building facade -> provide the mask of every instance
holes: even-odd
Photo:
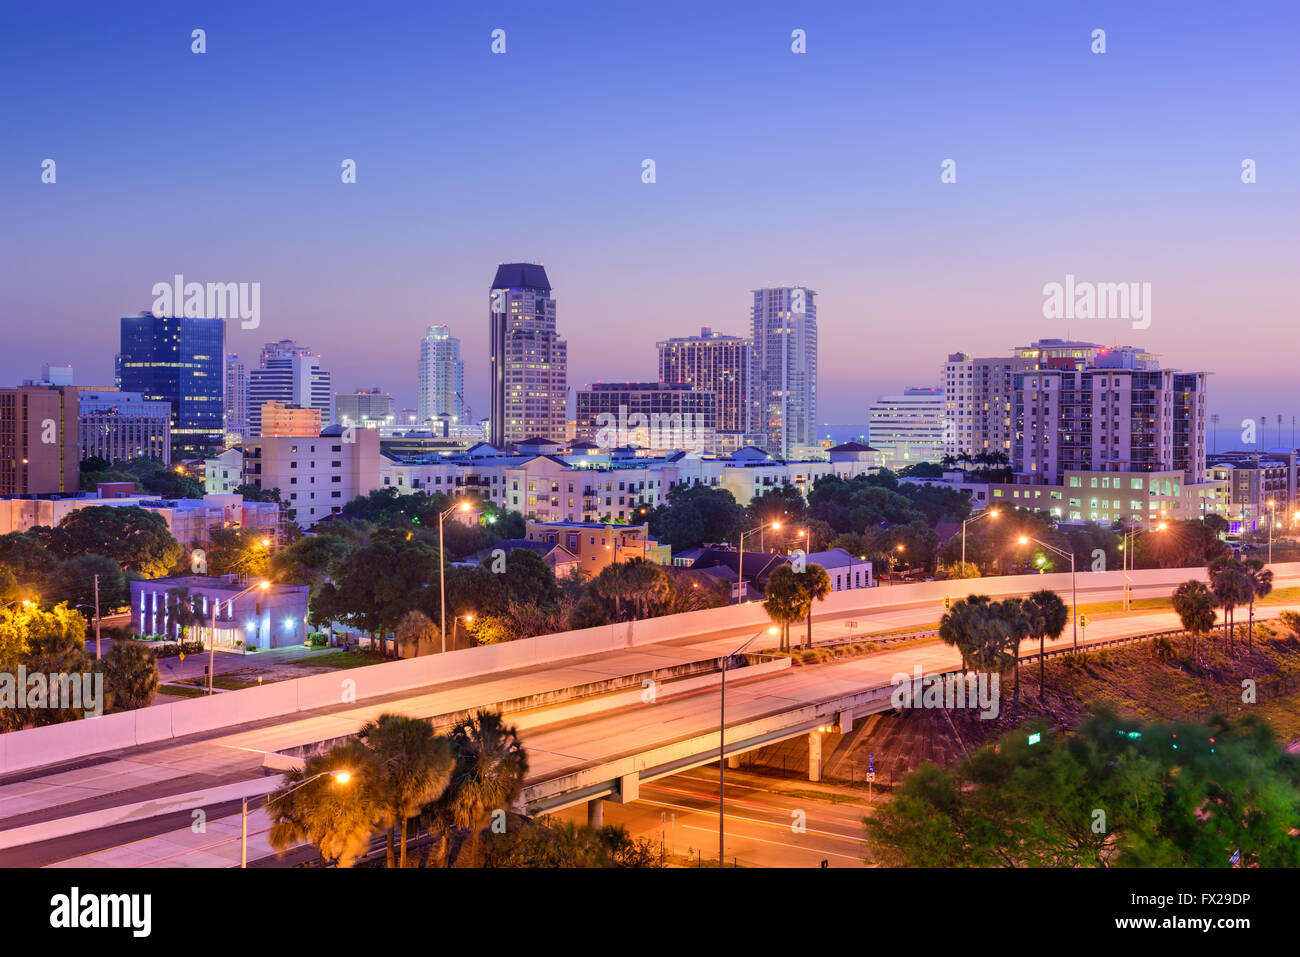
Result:
[[[74,492],[79,489],[79,464],[78,389],[70,386],[21,386],[0,389],[0,495],[48,494]]]
[[[121,390],[140,393],[145,401],[167,402],[171,408],[172,459],[200,458],[220,449],[224,442],[224,321],[220,319],[181,317],[160,317],[146,313],[121,319]]]
[[[921,462],[938,463],[944,454],[943,425],[945,410],[945,391],[938,388],[908,388],[901,394],[882,396],[868,408],[869,438],[872,446],[883,455],[884,467],[894,470]]]
[[[238,354],[226,354],[225,361],[224,396],[224,428],[228,436],[237,436],[241,437],[247,433],[248,425],[248,370]]]
[[[171,463],[171,408],[167,402],[145,400],[142,394],[129,392],[80,390],[79,395],[78,441],[80,459],[96,456],[111,463],[139,458],[155,459],[165,466]]]
[[[381,487],[379,437],[377,430],[357,429],[345,440],[342,427],[335,425],[318,436],[265,436],[245,442],[243,464],[244,482],[264,490],[279,489],[281,500],[291,509],[298,524],[306,529],[330,515],[339,513],[347,502]]]
[[[818,339],[814,290],[801,287],[778,287],[754,290],[751,311],[752,358],[750,367],[751,427],[766,451],[784,458],[794,457],[817,445],[816,413],[817,409]]]
[[[260,411],[260,435],[266,437],[295,436],[312,436],[319,435],[322,429],[321,414],[319,409],[287,405],[273,400],[263,404]]]
[[[660,383],[685,383],[700,391],[713,393],[717,398],[717,432],[740,437],[732,443],[737,446],[743,444],[743,436],[750,431],[750,361],[752,349],[752,341],[739,337],[716,333],[706,326],[698,336],[672,338],[657,343],[659,379]]]
[[[463,397],[464,391],[464,366],[460,356],[460,339],[451,336],[449,325],[430,325],[421,341],[418,374],[417,416],[421,425],[439,416],[447,417],[451,426],[464,424],[465,413]]]
[[[491,287],[489,306],[490,340],[490,443],[499,447],[530,437],[540,437],[562,442],[566,439],[567,382],[567,344],[557,333],[555,300],[543,265],[514,263],[499,265]]]
[[[680,449],[690,451],[714,451],[717,422],[717,398],[714,393],[700,390],[687,383],[596,383],[576,393],[576,438],[593,441],[598,447],[609,448],[633,445],[656,452],[663,452]]]

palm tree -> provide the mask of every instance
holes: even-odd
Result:
[[[634,618],[647,618],[651,604],[663,604],[670,600],[672,595],[672,584],[667,574],[656,565],[638,557],[623,563],[621,578],[633,604]]]
[[[1249,600],[1252,590],[1239,561],[1225,557],[1214,562],[1209,569],[1212,593],[1224,610],[1224,620],[1229,656],[1233,655],[1233,632],[1235,628],[1235,607]]]
[[[832,589],[829,575],[823,567],[815,563],[805,565],[804,571],[799,575],[803,589],[808,598],[807,607],[807,627],[805,648],[812,648],[812,608],[814,601],[821,602],[830,594]]]
[[[784,564],[777,567],[769,577],[766,585],[763,606],[769,617],[781,630],[780,651],[790,650],[789,632],[790,624],[804,617],[806,605],[810,606],[811,600],[800,581],[799,576],[790,565]]]
[[[615,620],[622,620],[622,608],[623,600],[630,596],[630,584],[626,571],[628,567],[626,563],[613,562],[602,569],[592,582],[592,587],[596,594],[602,598],[613,602],[615,607]]]
[[[374,755],[373,792],[382,813],[381,820],[387,831],[387,865],[403,868],[407,866],[407,837],[409,820],[420,812],[421,808],[442,794],[449,782],[453,764],[449,740],[435,734],[431,724],[426,720],[394,714],[384,714],[362,726],[358,736]],[[400,857],[394,854],[394,829],[399,832]]]
[[[1012,597],[999,602],[992,609],[1003,627],[1003,635],[997,651],[1000,665],[1004,665],[1007,657],[1012,658],[1014,670],[1013,708],[1018,705],[1020,668],[1019,663],[1019,647],[1022,641],[1030,635],[1036,626],[1035,615],[1026,610],[1025,604],[1021,599]]]
[[[470,830],[471,865],[478,866],[481,831],[488,825],[494,812],[504,812],[519,796],[528,768],[527,757],[514,726],[505,725],[499,713],[480,711],[452,734],[451,743],[454,765],[449,786],[441,798],[425,808],[426,819]],[[448,827],[444,827],[441,858],[447,863]]]
[[[103,666],[106,686],[114,707],[127,710],[145,707],[151,704],[160,684],[156,659],[153,653],[143,645],[132,641],[118,641],[104,657]]]
[[[1045,640],[1049,638],[1055,641],[1060,637],[1069,618],[1069,610],[1059,595],[1050,589],[1042,589],[1032,593],[1026,598],[1024,603],[1031,627],[1029,635],[1040,640],[1040,701],[1045,697]]]
[[[1249,589],[1249,617],[1248,636],[1249,650],[1253,653],[1253,632],[1254,606],[1256,599],[1261,599],[1265,597],[1272,591],[1274,574],[1272,570],[1265,568],[1265,564],[1260,558],[1247,558],[1242,563],[1242,572]]]
[[[1205,584],[1197,580],[1188,580],[1179,585],[1172,598],[1173,608],[1179,616],[1182,627],[1191,637],[1193,661],[1197,661],[1197,638],[1201,635],[1208,634],[1215,624],[1215,596]]]
[[[272,847],[281,853],[306,840],[317,846],[322,860],[346,869],[367,851],[381,811],[374,801],[370,784],[372,753],[359,740],[351,739],[324,754],[307,758],[304,768],[291,770],[286,775],[286,786],[267,800],[266,809],[273,822],[268,836]],[[340,784],[328,773],[346,769],[351,776],[347,785]]]
[[[963,671],[967,670],[981,658],[982,635],[990,608],[990,597],[985,595],[970,595],[953,603],[951,609],[942,616],[938,634],[945,644],[957,647],[961,655]]]

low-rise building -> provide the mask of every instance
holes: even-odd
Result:
[[[379,437],[377,430],[345,429],[335,424],[316,435],[294,436],[264,436],[246,441],[243,451],[243,482],[264,490],[279,489],[281,500],[293,511],[296,522],[306,529],[327,516],[341,512],[343,506],[354,498],[364,496],[381,487]]]
[[[576,557],[583,571],[594,576],[610,564],[637,558],[656,564],[671,564],[671,550],[649,536],[648,525],[622,525],[591,522],[543,522],[529,521],[526,536],[529,541],[560,545]]]
[[[146,495],[117,495],[102,497],[96,493],[80,493],[69,495],[25,496],[0,499],[0,534],[27,531],[36,526],[56,526],[72,512],[89,507],[138,507],[163,517],[171,534],[186,548],[198,547],[209,541],[212,528],[242,528],[275,533],[279,524],[279,509],[275,504],[247,501],[239,494],[208,494],[202,499],[167,499]]]
[[[187,627],[187,638],[214,642],[216,647],[231,650],[254,648],[279,648],[302,644],[307,637],[308,586],[279,584],[263,579],[247,582],[228,575],[217,577],[191,575],[131,582],[131,627],[135,633],[143,635],[164,635],[174,640],[179,636],[176,609],[187,605],[195,622]]]

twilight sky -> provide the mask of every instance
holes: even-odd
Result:
[[[261,328],[229,331],[228,346],[253,364],[261,342],[291,337],[321,353],[340,391],[379,385],[413,407],[418,341],[428,323],[447,322],[462,340],[468,401],[486,416],[487,289],[499,260],[543,261],[555,290],[560,329],[569,341],[571,389],[597,379],[655,379],[655,340],[708,326],[737,335],[747,331],[749,290],[764,284],[802,284],[819,292],[821,421],[859,423],[875,395],[935,383],[948,351],[996,354],[1046,335],[1150,347],[1170,367],[1211,370],[1210,405],[1227,423],[1249,415],[1300,414],[1295,384],[1300,205],[1300,3],[1116,3],[277,3],[6,3],[0,13],[0,259],[5,349],[0,350],[0,383],[37,375],[42,361],[73,363],[79,384],[109,383],[120,317],[150,308],[152,285],[182,272],[189,281],[261,282]],[[1088,281],[1152,283],[1152,322],[1044,319],[1042,287],[1069,274]],[[207,30],[207,53],[190,53],[193,28]],[[507,53],[490,53],[492,29],[506,29]],[[357,184],[340,183],[340,163],[356,160]],[[807,54],[790,52],[794,28],[807,31]],[[43,159],[57,161],[57,183],[41,184]],[[641,183],[642,159],[656,160],[657,183]],[[943,160],[956,160],[957,183],[940,183]],[[1093,29],[1106,30],[1106,54],[1091,53]],[[1245,158],[1256,161],[1258,183],[1240,182]]]

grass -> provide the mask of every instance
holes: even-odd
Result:
[[[376,653],[365,651],[332,651],[317,655],[313,655],[308,663],[339,669],[355,668],[395,660]]]
[[[194,698],[206,696],[206,689],[202,689],[188,685],[174,684],[164,684],[159,687],[158,693],[169,696],[189,698]]]

